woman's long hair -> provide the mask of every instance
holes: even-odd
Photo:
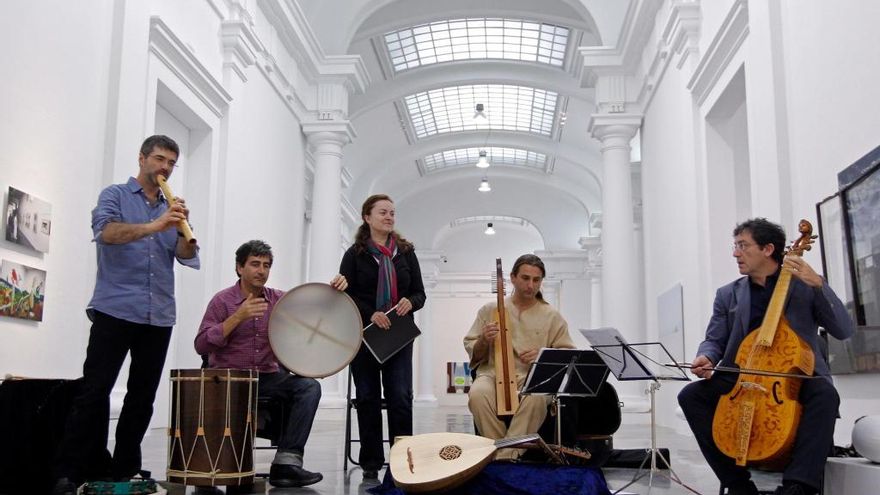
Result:
[[[356,232],[354,241],[355,249],[359,254],[367,250],[367,242],[371,239],[370,226],[364,220]],[[383,200],[387,200],[393,204],[393,202],[389,196],[385,194],[376,194],[367,198],[362,206],[361,215],[362,219],[370,215],[372,210],[376,203]],[[395,229],[390,233],[394,238],[399,252],[404,253],[413,249],[414,245],[401,236]]]

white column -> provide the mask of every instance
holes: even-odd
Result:
[[[598,328],[602,326],[602,296],[601,269],[590,271],[590,305],[591,317],[590,322],[591,328]]]
[[[433,291],[437,284],[442,252],[438,251],[417,251],[421,273],[426,294],[426,301],[424,305],[416,314],[419,327],[422,333],[417,340],[417,349],[418,353],[414,365],[418,368],[414,402],[417,407],[435,407],[438,400],[434,393],[435,380],[440,374],[435,366],[433,338],[435,333],[433,322]]]
[[[425,281],[425,287],[427,298],[424,306],[416,313],[422,334],[418,337],[418,350],[417,359],[418,379],[416,386],[414,402],[418,406],[435,406],[438,402],[433,390],[435,373],[432,342],[433,338],[432,292],[437,283]]]
[[[342,183],[341,179],[343,147],[353,139],[354,133],[348,121],[324,121],[312,123],[303,123],[303,130],[313,151],[315,165],[312,198],[311,221],[311,232],[309,240],[309,272],[306,281],[328,282],[337,274],[342,253],[340,241],[342,222],[342,204],[341,199]],[[347,368],[333,377],[329,377],[322,382],[322,407],[344,407],[347,382]]]
[[[315,165],[311,215],[312,220],[309,253],[310,259],[308,281],[327,282],[337,273],[341,256],[340,239],[342,225],[341,212],[341,188],[342,152],[343,146],[351,141],[354,136],[350,124],[345,122],[303,124],[303,129],[313,150]]]
[[[640,341],[639,315],[642,310],[638,301],[643,300],[638,295],[637,273],[635,268],[637,263],[633,232],[633,209],[630,158],[630,141],[641,124],[641,116],[630,114],[598,114],[591,117],[590,128],[591,135],[600,141],[603,160],[602,201],[603,211],[601,242],[602,252],[601,282],[602,286],[602,325],[617,328],[625,337],[633,342]]]
[[[598,328],[602,326],[602,287],[601,283],[602,257],[602,241],[600,236],[587,236],[579,239],[579,243],[582,249],[587,252],[587,267],[585,272],[590,282],[590,306],[589,304],[590,317],[589,324],[590,328]]]

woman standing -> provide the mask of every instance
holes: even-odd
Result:
[[[412,318],[412,313],[423,306],[426,299],[419,264],[412,244],[402,237],[394,230],[395,216],[394,204],[387,195],[379,194],[368,197],[362,207],[363,224],[358,228],[353,245],[344,253],[339,271],[349,282],[347,292],[357,304],[365,326],[370,322],[383,329],[391,327],[385,312],[396,306],[396,314]],[[376,478],[385,460],[382,435],[381,400],[383,386],[386,403],[390,438],[412,435],[412,342],[381,365],[366,347],[362,346],[350,366],[356,388],[357,411],[360,439],[359,462],[363,469],[365,478]]]

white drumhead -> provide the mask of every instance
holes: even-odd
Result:
[[[335,374],[346,366],[355,356],[361,344],[363,323],[357,307],[348,295],[322,283],[309,283],[297,287],[286,293],[275,305],[269,320],[269,338],[271,347],[279,362],[297,375],[319,378]]]

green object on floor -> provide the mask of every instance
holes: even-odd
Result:
[[[122,482],[107,482],[99,481],[86,483],[83,487],[81,493],[84,495],[144,495],[157,493],[157,486],[155,481],[151,479],[149,480],[134,480]]]

